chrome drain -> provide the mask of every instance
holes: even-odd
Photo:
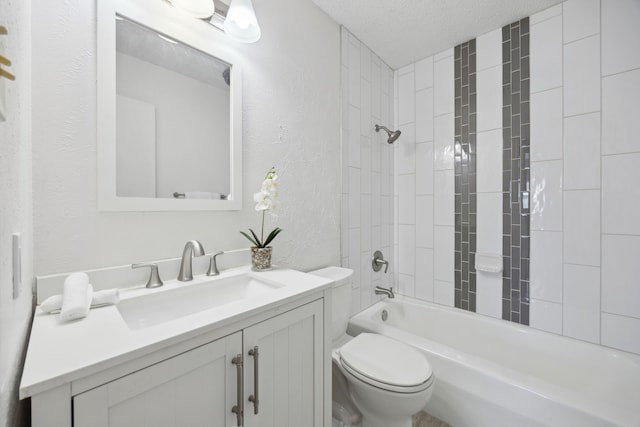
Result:
[[[381,314],[381,317],[382,321],[386,321],[388,318],[388,314],[387,310],[383,310]]]

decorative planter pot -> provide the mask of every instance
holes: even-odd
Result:
[[[271,270],[272,247],[270,246],[264,248],[260,248],[253,246],[251,250],[252,270],[257,271],[262,271]]]

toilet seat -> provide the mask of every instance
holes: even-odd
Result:
[[[433,373],[430,365],[424,355],[412,347],[400,342],[378,334],[362,333],[338,349],[339,361],[341,365],[347,373],[364,382],[381,389],[398,393],[414,393],[422,391],[430,387],[433,381]]]

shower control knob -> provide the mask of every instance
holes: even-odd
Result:
[[[384,258],[382,252],[378,250],[377,249],[374,253],[372,260],[372,267],[374,272],[377,272],[381,270],[383,264],[385,267],[384,273],[387,273],[389,264],[388,261],[384,260]]]

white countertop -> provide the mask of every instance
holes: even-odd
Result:
[[[132,330],[126,324],[116,306],[110,306],[92,309],[86,318],[64,323],[57,314],[44,314],[38,305],[36,309],[20,386],[20,398],[26,398],[58,386],[99,372],[103,370],[151,353],[160,349],[237,322],[252,315],[325,289],[332,283],[327,279],[289,269],[274,268],[273,270],[254,274],[264,280],[290,284],[266,294],[216,307],[143,329]],[[137,297],[147,293],[154,293],[199,284],[205,281],[227,278],[251,272],[248,266],[225,271],[215,278],[204,276],[197,276],[190,282],[167,281],[163,287],[155,289],[137,288],[121,289],[121,300]]]

